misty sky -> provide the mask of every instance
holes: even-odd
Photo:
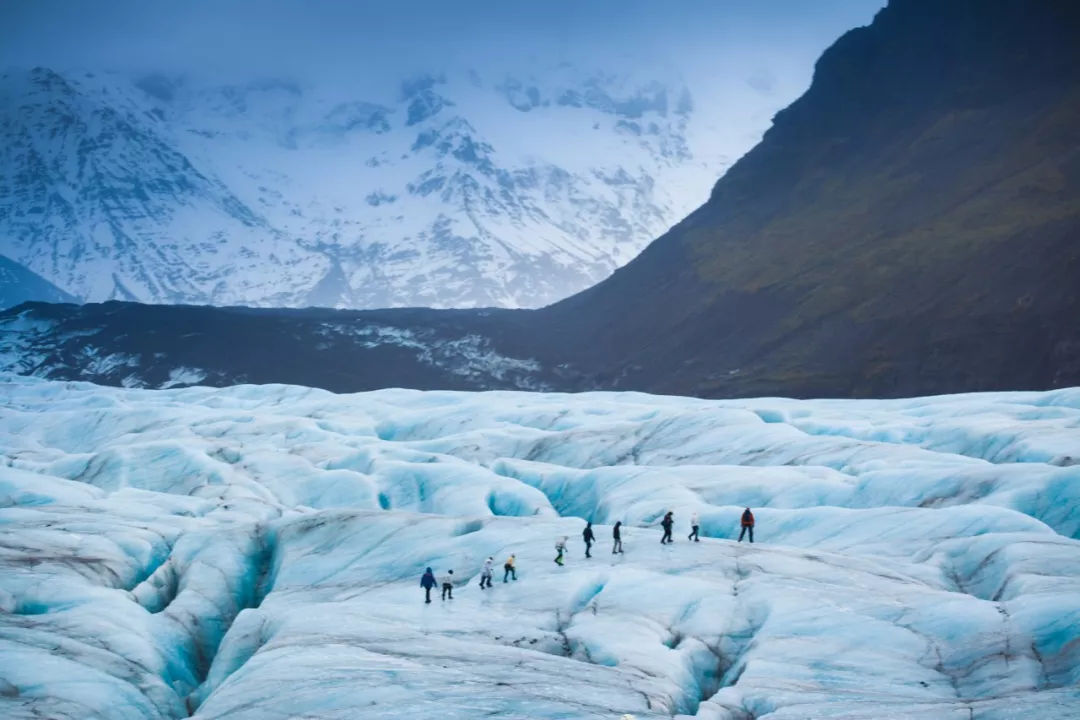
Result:
[[[63,70],[163,71],[245,76],[288,75],[301,79],[370,79],[455,65],[493,66],[512,69],[567,60],[616,69],[623,65],[659,65],[677,70],[687,78],[699,97],[715,78],[737,79],[752,91],[790,93],[793,87],[806,88],[815,57],[846,29],[868,23],[884,0],[674,0],[670,2],[635,0],[519,0],[351,2],[340,0],[217,0],[5,0],[0,3],[0,67],[44,65]]]

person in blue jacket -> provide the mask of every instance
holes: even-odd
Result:
[[[432,568],[428,567],[421,579],[420,584],[425,591],[425,603],[429,604],[431,603],[430,594],[432,588],[436,587],[436,580]]]

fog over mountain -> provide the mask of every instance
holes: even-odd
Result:
[[[344,3],[104,4],[16,3],[5,5],[0,33],[0,252],[63,291],[85,302],[117,299],[170,303],[353,307],[539,307],[599,282],[705,200],[716,178],[759,139],[774,113],[806,88],[814,56],[844,29],[868,21],[880,2],[853,1],[816,4],[769,2],[767,12],[751,3],[694,4],[695,16],[641,3],[533,8],[482,3],[451,9],[436,3],[381,6]]]

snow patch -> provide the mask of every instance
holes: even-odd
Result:
[[[206,371],[196,368],[185,367],[181,366],[170,370],[169,377],[159,388],[166,389],[177,387],[184,387],[196,385],[206,379],[207,375]]]
[[[473,334],[452,340],[438,338],[433,332],[379,325],[352,326],[340,323],[324,323],[317,332],[324,337],[353,337],[365,348],[392,346],[415,350],[417,359],[427,365],[445,370],[457,376],[477,379],[490,378],[513,381],[515,386],[524,390],[545,390],[546,386],[529,376],[542,370],[540,363],[533,359],[514,358],[498,353],[488,338]]]

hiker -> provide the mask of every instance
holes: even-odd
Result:
[[[555,549],[557,550],[557,555],[554,560],[555,563],[560,566],[564,565],[563,559],[566,548],[568,537],[564,536],[556,543]]]
[[[453,569],[447,571],[447,574],[442,577],[442,600],[453,599],[452,593],[454,577],[453,576]]]
[[[614,542],[613,547],[612,554],[623,553],[621,534],[621,521],[617,521],[613,528],[613,538]]]
[[[421,587],[425,590],[425,603],[430,604],[431,602],[430,595],[431,591],[436,585],[436,580],[431,567],[428,567],[422,577],[420,583]]]
[[[594,533],[592,527],[591,521],[588,521],[583,533],[583,538],[585,545],[585,558],[591,558],[590,550],[591,546],[595,539]]]
[[[481,574],[480,587],[481,589],[490,588],[492,583],[493,571],[493,557],[488,557],[484,563]]]
[[[749,533],[749,541],[752,545],[753,541],[753,531],[755,523],[754,517],[749,507],[747,507],[744,511],[741,518],[741,530],[738,541],[741,542],[745,534]]]
[[[699,543],[699,527],[700,527],[698,514],[694,512],[691,517],[691,524],[692,530],[687,540],[692,540]]]
[[[664,533],[661,542],[663,544],[672,542],[673,515],[673,511],[668,511],[665,515],[661,523],[664,530]]]
[[[515,563],[516,559],[514,554],[511,554],[504,564],[504,578],[503,582],[506,583],[508,578],[511,577],[516,581],[516,565]]]

